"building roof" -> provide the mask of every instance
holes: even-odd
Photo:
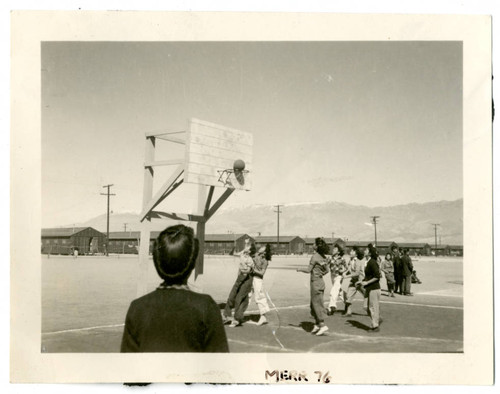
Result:
[[[49,228],[41,229],[41,233],[42,237],[69,237],[73,235],[89,228],[90,227],[69,227],[67,228]]]
[[[355,241],[349,240],[345,243],[347,247],[358,246],[362,246],[364,247],[371,243],[372,244],[376,243],[374,241]],[[377,242],[378,245],[380,246],[385,242],[383,241],[381,242]],[[392,244],[392,242],[388,243],[391,244]]]
[[[257,236],[254,238],[257,243],[276,243],[277,241],[277,236]],[[280,243],[288,243],[298,238],[300,240],[304,240],[304,239],[298,236],[280,236],[279,239]]]
[[[316,237],[302,237],[306,244],[314,244],[315,240]],[[340,243],[345,244],[345,241],[341,238],[334,238],[333,241],[333,243]],[[330,237],[328,238],[324,238],[325,242],[328,244],[332,244],[332,238]]]
[[[389,247],[391,246],[396,243],[393,241],[377,241],[377,247]],[[375,243],[373,242],[372,242],[373,244]]]
[[[109,234],[109,238],[110,240],[114,240],[125,239],[123,240],[132,239],[140,239],[141,235],[140,231],[129,231],[125,232],[121,231],[122,232],[110,232]],[[161,231],[151,231],[150,234],[150,239],[152,240],[157,238]]]
[[[437,247],[433,246],[432,245],[432,249],[437,250],[435,249],[439,250],[444,249],[448,249],[451,247],[448,245],[438,245]]]
[[[205,242],[232,242],[240,239],[241,238],[247,237],[251,240],[253,239],[252,237],[246,234],[238,234],[227,233],[223,234],[205,234]]]
[[[135,239],[140,238],[140,231],[125,231],[127,232],[121,231],[123,232],[110,232],[109,234],[109,238],[110,240],[117,239]],[[151,232],[151,237],[153,237],[153,232]]]
[[[251,239],[253,238],[246,234],[229,234],[205,234],[205,242],[232,242],[239,239],[243,237],[247,237]],[[141,234],[140,231],[129,231],[125,232],[110,232],[109,236],[110,240],[116,240],[123,239],[121,240],[134,239],[140,239]],[[160,233],[160,231],[151,231],[150,235],[150,239],[156,239]]]
[[[398,246],[404,248],[422,248],[429,247],[429,244],[427,243],[397,243]]]
[[[456,249],[463,250],[463,245],[449,245],[449,248],[452,249]]]

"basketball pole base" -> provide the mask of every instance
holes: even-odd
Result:
[[[149,219],[147,219],[142,222],[141,227],[141,232],[139,250],[139,262],[137,284],[137,297],[139,297],[146,294],[148,290],[148,274],[150,262],[149,257],[150,233],[151,235],[150,227],[151,223]]]
[[[210,194],[209,199],[207,199],[207,186],[203,185],[198,185],[198,212],[203,214],[204,220],[197,222],[196,231],[196,236],[199,242],[199,254],[198,254],[194,271],[194,275],[191,276],[194,277],[193,290],[200,292],[203,292],[202,280],[204,268],[204,260],[205,240],[205,217],[207,212],[207,208],[210,204],[211,197],[213,193],[213,190]]]

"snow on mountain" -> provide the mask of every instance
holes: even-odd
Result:
[[[365,224],[371,222],[371,216],[380,216],[377,222],[377,240],[382,241],[413,242],[426,242],[434,245],[434,228],[431,223],[440,223],[438,230],[438,240],[443,244],[463,244],[463,199],[453,201],[440,201],[419,204],[415,203],[385,207],[376,207],[356,206],[340,202],[306,202],[280,205],[280,235],[296,235],[304,237],[331,236],[346,238],[352,240],[374,240],[374,228]],[[227,209],[221,208],[207,224],[206,233],[246,233],[252,235],[273,235],[277,233],[277,218],[276,207],[272,205],[254,205]],[[110,214],[110,231],[124,231],[126,222],[126,230],[139,231],[140,225],[138,213],[127,212]],[[77,226],[91,226],[100,231],[106,232],[106,215],[103,214]],[[167,226],[178,222],[170,220],[152,220],[152,230],[161,230]]]

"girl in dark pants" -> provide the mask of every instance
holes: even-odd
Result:
[[[402,264],[398,246],[394,246],[391,248],[392,252],[392,258],[394,269],[395,285],[394,292],[400,294],[404,293],[403,292],[403,287]]]
[[[372,324],[372,331],[377,332],[379,331],[379,326],[382,321],[380,314],[380,302],[381,290],[380,286],[381,272],[378,263],[378,254],[376,248],[372,246],[368,246],[368,252],[370,258],[365,267],[365,276],[362,282],[368,302],[368,315],[370,316]]]
[[[325,311],[324,304],[324,299],[325,283],[323,279],[324,275],[329,272],[328,263],[326,256],[329,251],[328,247],[325,241],[320,238],[316,238],[314,248],[315,252],[310,260],[309,267],[302,269],[297,269],[297,272],[310,273],[310,292],[311,300],[310,302],[311,314],[315,320],[315,325],[311,333],[320,336],[326,333],[328,329],[324,322],[324,315]]]
[[[253,258],[250,255],[250,249],[251,247],[249,239],[245,239],[245,248],[237,255],[240,255],[240,260],[238,274],[237,278],[231,290],[226,303],[223,314],[223,318],[224,324],[230,324],[232,321],[232,312],[235,307],[236,297],[239,291],[241,286],[245,281],[248,277],[252,271],[254,264]]]
[[[244,313],[248,307],[249,303],[249,295],[252,289],[252,276],[250,275],[254,265],[254,260],[256,252],[256,248],[254,243],[251,243],[249,250],[249,256],[251,263],[247,264],[248,268],[248,272],[242,272],[242,267],[240,264],[240,273],[228,299],[224,315],[227,317],[232,307],[234,307],[234,318],[229,327],[236,327],[242,325],[244,318]],[[234,296],[234,305],[232,302],[232,296]]]

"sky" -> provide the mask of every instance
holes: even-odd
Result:
[[[145,133],[156,130],[185,130],[192,117],[253,133],[253,190],[234,193],[223,207],[259,204],[284,204],[333,201],[374,207],[462,198],[462,44],[457,42],[123,42],[44,42],[42,48],[42,226],[49,227],[82,222],[106,212],[105,184],[113,184],[111,203],[113,212],[140,212],[142,204]],[[172,203],[195,207],[196,193],[188,188],[178,193]]]

